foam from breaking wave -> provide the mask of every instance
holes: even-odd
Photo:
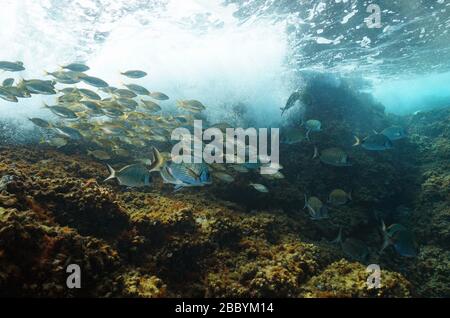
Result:
[[[107,19],[103,16],[101,21],[110,21],[99,26],[85,20],[86,25],[79,25],[84,20],[73,16],[85,14],[83,10],[75,11],[81,6],[96,5],[94,1],[77,1],[79,6],[73,8],[72,17],[65,27],[55,15],[52,0],[38,4],[26,0],[8,1],[0,14],[0,24],[9,23],[11,27],[8,32],[0,26],[0,45],[11,48],[0,59],[9,60],[22,60],[27,70],[14,77],[43,78],[44,70],[55,70],[57,66],[77,59],[83,59],[92,69],[87,73],[104,79],[111,85],[117,86],[123,83],[133,82],[146,86],[151,91],[161,91],[170,96],[171,100],[160,104],[166,109],[173,109],[176,99],[197,99],[207,105],[210,117],[220,119],[229,105],[243,103],[254,115],[262,125],[273,121],[292,89],[284,64],[287,52],[287,46],[283,23],[272,23],[266,20],[252,21],[241,24],[233,15],[233,8],[220,5],[221,1],[198,0],[170,1],[155,14],[146,16],[146,21],[139,20],[139,10],[114,18]],[[25,120],[29,116],[56,119],[48,110],[42,108],[42,102],[53,103],[54,97],[37,96],[30,99],[21,99],[18,105],[0,101],[0,113],[4,118],[12,117]],[[88,29],[89,23],[108,34],[102,41],[92,44],[90,50],[80,46],[84,39],[75,29]],[[139,80],[133,80],[122,77],[119,72],[128,69],[142,69],[149,73],[149,77]],[[1,80],[12,74],[4,73]],[[94,6],[90,10],[103,10]]]

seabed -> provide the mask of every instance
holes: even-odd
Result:
[[[306,117],[321,120],[326,129],[297,145],[281,145],[280,158],[286,179],[269,181],[254,172],[236,174],[233,184],[214,182],[211,186],[185,189],[176,193],[155,174],[151,187],[127,190],[113,182],[102,182],[108,175],[105,163],[88,156],[82,147],[69,145],[58,150],[44,145],[33,144],[15,145],[4,141],[0,148],[0,177],[6,177],[1,184],[0,201],[0,296],[63,297],[421,297],[450,297],[450,107],[403,117],[386,115],[383,107],[363,94],[336,92],[332,98],[310,88],[316,99]],[[408,138],[395,142],[393,150],[375,153],[351,146],[353,134],[366,135],[398,123],[407,126]],[[380,254],[383,239],[380,229],[380,219],[387,224],[402,223],[414,233],[420,250],[416,258],[401,257],[391,246]],[[327,220],[313,221],[303,207],[304,194],[318,196],[324,201],[334,188],[352,189],[352,201],[346,205],[332,209]],[[312,159],[315,144],[320,150],[338,145],[348,150],[353,162],[351,167],[336,168]],[[333,241],[340,227],[344,237],[353,237],[365,242],[370,252],[368,259],[358,260],[346,254]],[[81,269],[81,289],[68,289],[66,267],[76,263]],[[378,264],[381,269],[381,285],[376,288],[367,288],[369,264]],[[262,194],[247,185],[250,178],[264,181],[271,192]]]

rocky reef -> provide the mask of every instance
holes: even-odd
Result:
[[[386,115],[383,108],[367,95],[355,92],[345,81],[339,84],[311,80],[307,88],[315,100],[305,116],[323,121],[323,131],[296,145],[281,145],[284,180],[268,181],[253,172],[237,178],[234,184],[216,183],[209,187],[188,189],[175,193],[156,178],[150,188],[128,190],[113,183],[103,183],[108,171],[103,164],[73,149],[69,154],[43,146],[13,146],[5,143],[0,150],[0,296],[65,297],[416,297],[450,297],[450,108],[422,113],[405,118]],[[363,136],[400,122],[407,125],[408,139],[395,142],[394,150],[381,153],[371,153],[352,146],[353,135]],[[391,247],[380,253],[383,238],[380,229],[381,219],[387,224],[400,223],[411,229],[420,248],[417,258],[401,257]],[[349,204],[331,209],[329,220],[312,221],[304,209],[304,194],[317,196],[325,202],[330,191],[336,188],[352,191],[352,200]],[[347,150],[354,166],[339,168],[327,166],[312,158],[314,145],[320,149],[337,146]],[[339,245],[331,242],[337,235],[341,227],[343,236],[364,241],[370,251],[366,260],[358,260],[345,253]],[[69,264],[78,264],[82,271],[82,289],[68,289],[66,268]],[[381,266],[381,287],[368,289],[366,266],[373,263]],[[249,177],[268,186],[270,193],[259,193],[247,186]]]

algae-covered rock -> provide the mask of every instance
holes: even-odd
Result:
[[[272,245],[259,239],[255,240],[242,240],[243,253],[236,255],[221,256],[230,258],[229,265],[217,272],[208,274],[206,295],[210,297],[232,297],[236,295],[240,297],[296,297],[304,281],[309,277],[320,270],[333,256],[327,254],[326,250],[322,250],[318,247],[311,244],[291,243]]]
[[[5,296],[100,297],[434,297],[449,296],[448,268],[450,233],[449,216],[450,210],[448,144],[449,132],[447,110],[436,115],[431,112],[409,118],[408,139],[395,142],[394,149],[381,153],[374,153],[353,146],[353,134],[362,137],[407,119],[385,115],[382,107],[365,94],[356,93],[345,83],[328,86],[315,82],[307,88],[316,100],[306,116],[323,121],[323,130],[297,145],[281,145],[284,180],[267,180],[254,171],[243,174],[234,173],[235,184],[217,184],[203,188],[187,188],[175,193],[155,176],[151,186],[143,189],[128,189],[104,181],[108,170],[100,163],[84,155],[79,147],[58,151],[44,147],[0,147],[0,243],[0,294]],[[381,289],[367,289],[367,264],[351,262],[338,244],[331,244],[341,228],[344,239],[351,238],[364,242],[370,252],[368,261],[381,264]],[[416,258],[402,257],[391,247],[379,252],[383,243],[381,219],[388,225],[399,222],[414,233],[420,252]],[[352,200],[339,207],[330,207],[328,220],[312,220],[304,208],[304,196],[317,196],[326,204],[330,192],[336,187],[352,193]],[[352,167],[330,167],[312,158],[315,145],[319,150],[339,146],[351,157]],[[82,270],[82,290],[66,289],[67,264],[79,264]],[[270,193],[259,193],[248,186],[249,180],[266,184]],[[335,95],[334,103],[328,102]]]
[[[341,260],[330,265],[320,274],[311,278],[305,285],[302,290],[301,295],[305,297],[317,297],[321,298],[336,297],[402,297],[411,297],[411,292],[412,286],[401,274],[395,273],[389,271],[381,270],[381,284],[379,288],[368,288],[367,281],[370,273],[366,272],[366,267],[358,263],[351,263],[345,260]]]
[[[443,249],[432,246],[423,246],[418,257],[417,264],[415,270],[415,278],[412,280],[417,289],[417,294],[423,297],[450,297],[450,253],[448,249]]]
[[[151,275],[146,274],[142,274],[137,271],[129,271],[124,274],[122,278],[123,284],[122,296],[126,297],[143,298],[159,298],[167,296],[166,293],[166,286],[158,277]]]
[[[19,211],[12,209],[1,209],[0,214],[0,290],[1,296],[60,297],[83,296],[104,296],[115,288],[109,275],[120,267],[120,260],[116,251],[105,242],[91,237],[80,236],[75,230],[46,221],[39,221],[37,215],[31,211]],[[67,276],[66,269],[71,263],[80,266],[82,275],[82,289],[69,289],[66,284]]]

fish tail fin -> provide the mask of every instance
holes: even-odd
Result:
[[[116,171],[108,164],[107,163],[107,167],[109,171],[110,175],[109,177],[104,180],[104,182],[111,180],[116,178]]]
[[[386,227],[384,222],[385,221],[381,219],[381,229],[383,232],[384,234],[386,231]]]
[[[374,129],[373,128],[373,133],[377,135],[378,134],[380,133],[378,132]]]
[[[306,133],[306,138],[309,142],[310,140],[310,136],[309,136],[311,131],[309,128]]]
[[[308,195],[304,194],[304,198],[305,202],[303,209],[307,208],[307,196]]]
[[[385,235],[382,247],[381,248],[379,253],[382,254],[385,249],[390,245],[389,241],[386,235]]]
[[[383,236],[383,244],[380,250],[380,254],[390,245],[389,238],[386,232],[386,228],[385,224],[383,220],[381,220],[381,228]]]
[[[355,134],[354,139],[355,137],[355,144],[354,142],[353,147],[355,147],[361,145],[361,141]]]
[[[350,190],[348,194],[348,198],[351,202],[353,200],[352,197],[352,191],[354,190]]]
[[[317,146],[314,146],[314,154],[312,158],[313,159],[315,159],[319,157],[319,154]]]
[[[150,172],[156,171],[160,171],[161,166],[164,164],[164,160],[157,148],[153,147],[152,149],[152,153],[153,157],[152,163],[149,168]]]

